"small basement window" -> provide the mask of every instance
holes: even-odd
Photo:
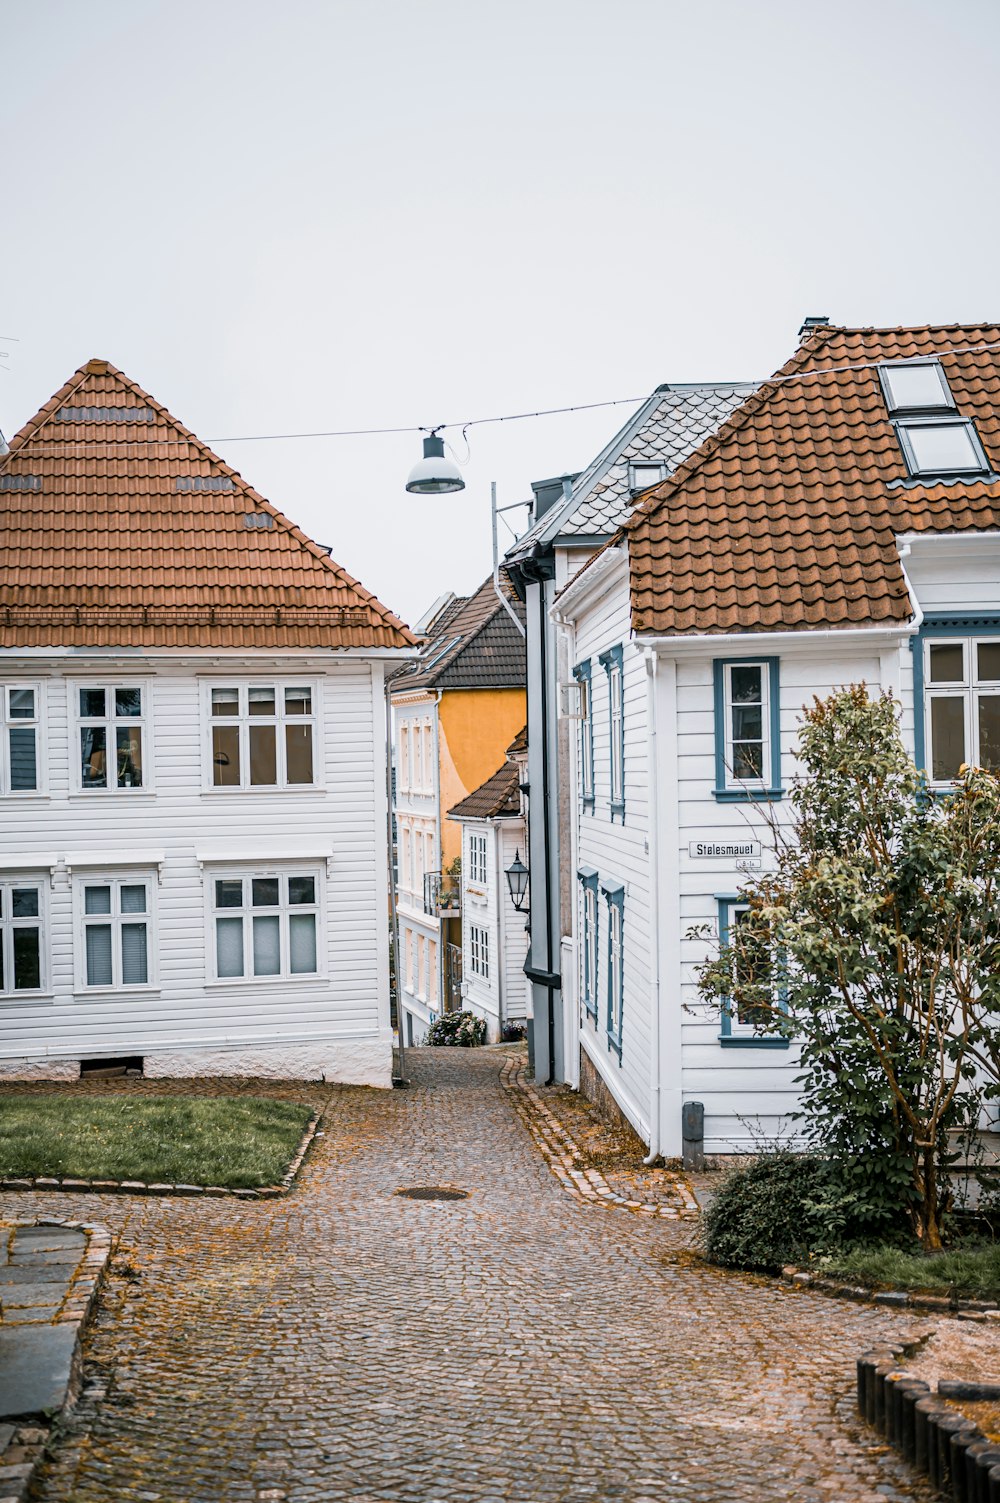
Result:
[[[886,401],[891,412],[917,411],[930,411],[955,408],[955,402],[940,364],[936,361],[920,361],[879,366],[879,373]]]
[[[920,420],[898,421],[896,427],[906,463],[912,475],[928,475],[974,474],[988,472],[990,466],[971,419],[956,418],[951,420]]]

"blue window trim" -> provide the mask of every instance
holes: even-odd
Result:
[[[624,1003],[624,884],[613,880],[601,881],[601,889],[608,904],[607,943],[607,1003],[606,1032],[609,1051],[615,1052],[620,1065],[622,1058],[622,1047]],[[612,1026],[611,1002],[614,991],[612,936],[613,931],[611,911],[614,907],[618,911],[619,923],[618,985],[619,1007],[617,1030]]]
[[[573,670],[573,676],[580,683],[586,685],[586,715],[581,718],[581,799],[584,810],[593,812],[595,802],[594,779],[594,755],[592,691],[591,687],[592,675],[591,661],[589,659],[576,665]],[[583,749],[582,745],[584,738],[583,727],[585,721],[589,729],[589,780],[583,779]],[[588,780],[590,792],[586,792]]]
[[[580,884],[584,892],[583,919],[581,930],[583,941],[583,955],[584,1011],[596,1024],[598,1017],[598,970],[600,958],[599,939],[599,906],[597,899],[599,876],[596,869],[584,866],[579,868],[577,873]],[[595,974],[590,976],[590,949],[587,932],[585,895],[588,890],[594,893],[594,916],[595,930],[593,951],[595,962]]]
[[[925,617],[919,632],[910,637],[913,677],[914,742],[915,765],[929,783],[929,773],[927,767],[924,643],[929,640],[959,636],[977,637],[1000,636],[1000,613],[956,614],[941,613]],[[935,792],[944,793],[946,789],[940,788]]]
[[[728,1048],[786,1050],[791,1046],[788,1038],[777,1036],[735,1035],[732,1031],[732,1016],[724,1006],[721,1013],[718,1041],[721,1047]],[[725,946],[729,942],[731,908],[746,901],[746,897],[738,894],[715,895],[718,906],[718,925],[720,945]],[[783,994],[779,992],[779,1006],[784,1007],[785,1001]]]
[[[618,644],[599,656],[599,662],[604,668],[607,676],[609,696],[608,706],[609,720],[609,805],[612,822],[619,816],[624,824],[625,807],[624,702],[623,646]],[[612,754],[611,741],[613,722],[612,710],[613,700],[613,683],[612,668],[618,668],[618,680],[622,698],[620,722],[618,733],[618,747],[621,771],[621,783],[620,798],[614,798],[613,775],[614,758]]]
[[[781,781],[780,702],[780,684],[779,661],[778,657],[746,656],[713,660],[714,729],[715,749],[715,780],[714,797],[719,802],[777,801],[783,797]],[[731,665],[758,664],[765,666],[768,674],[770,759],[770,786],[765,788],[752,786],[730,788],[726,781],[726,751],[727,729],[725,711],[725,670]]]

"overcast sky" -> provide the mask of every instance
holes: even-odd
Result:
[[[989,0],[755,0],[281,0],[1,0],[0,140],[3,148],[0,333],[19,342],[0,343],[0,427],[9,436],[90,356],[110,358],[205,439],[323,429],[429,424],[646,394],[660,382],[763,377],[789,356],[807,313],[850,325],[998,320],[998,5]],[[470,455],[452,432],[468,489],[440,500],[407,497],[403,482],[420,452],[419,435],[215,444],[219,454],[409,621],[445,588],[468,592],[490,569],[489,481],[498,480],[501,505],[528,495],[530,480],[582,468],[628,417],[624,408],[472,429]]]

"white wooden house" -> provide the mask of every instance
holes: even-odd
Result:
[[[527,914],[523,894],[521,910],[514,905],[506,873],[526,852],[526,823],[522,787],[526,777],[527,739],[525,727],[507,750],[505,763],[476,790],[450,810],[448,817],[462,826],[461,901],[463,961],[461,989],[462,1006],[485,1021],[489,1043],[499,1042],[506,1024],[526,1025],[528,981],[523,968],[528,948]]]
[[[527,617],[529,838],[531,944],[526,969],[529,980],[529,1043],[537,1078],[579,1083],[573,977],[566,974],[575,900],[567,819],[571,789],[571,727],[561,713],[561,699],[575,666],[549,614],[556,595],[629,516],[640,493],[665,478],[754,390],[750,384],[728,382],[708,384],[667,383],[656,388],[584,471],[533,483],[532,523],[506,555],[505,568],[524,604]],[[582,682],[580,692],[586,697],[591,687]]]
[[[91,360],[20,430],[0,464],[0,1076],[74,1077],[89,1062],[127,1062],[149,1075],[230,1074],[314,1077],[389,1085],[392,1065],[386,912],[388,885],[385,672],[413,651],[405,626],[135,383],[105,361]]]
[[[851,682],[889,690],[901,701],[903,733],[933,787],[945,787],[965,760],[1000,767],[1000,330],[993,326],[852,330],[811,323],[795,356],[639,506],[633,518],[560,594],[553,608],[572,662],[592,691],[575,738],[570,860],[576,883],[572,945],[584,1089],[614,1102],[656,1153],[680,1154],[682,1103],[704,1103],[706,1151],[731,1153],[786,1128],[795,1101],[796,1047],[699,1002],[693,972],[710,947],[690,931],[707,924],[722,938],[739,919],[743,877],[770,861],[771,820],[786,821],[796,769],[796,726],[805,704]]]

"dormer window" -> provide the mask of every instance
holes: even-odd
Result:
[[[970,420],[957,417],[949,420],[921,419],[898,420],[895,425],[910,473],[915,476],[938,475],[981,474],[989,471],[990,466],[973,424]]]
[[[922,361],[883,365],[878,368],[888,409],[893,413],[914,412],[929,412],[955,409],[955,403],[942,368],[937,361]]]
[[[663,481],[667,474],[667,467],[665,463],[650,462],[632,462],[629,467],[629,487],[632,492],[642,491]]]

